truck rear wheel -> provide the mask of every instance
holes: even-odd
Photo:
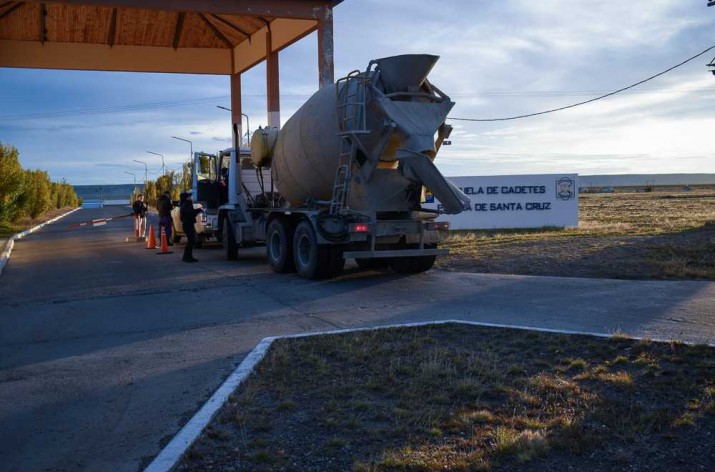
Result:
[[[266,251],[268,260],[274,272],[281,273],[291,272],[295,269],[293,251],[293,242],[291,229],[288,222],[277,218],[272,220],[268,227],[266,237]]]
[[[300,276],[304,278],[311,279],[330,277],[338,274],[342,271],[345,261],[340,252],[336,247],[328,245],[318,245],[314,228],[309,221],[302,221],[298,225],[295,231],[293,241],[293,252],[295,267]]]
[[[224,218],[222,226],[222,244],[227,260],[238,260],[238,246],[236,242],[234,233],[231,227],[230,221],[226,218]]]
[[[301,277],[309,279],[317,278],[319,275],[319,249],[315,232],[311,224],[307,221],[301,221],[298,225],[295,231],[293,241],[293,249],[295,268]]]
[[[436,256],[414,256],[412,257],[396,257],[392,259],[390,266],[393,270],[399,273],[417,273],[424,272],[432,268],[436,260]]]
[[[332,277],[341,274],[344,268],[345,260],[337,246],[319,246],[320,256],[320,267],[324,268],[322,277]]]
[[[391,258],[356,258],[355,260],[358,266],[363,269],[378,269],[385,268],[390,266]]]

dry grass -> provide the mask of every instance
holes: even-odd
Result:
[[[715,189],[706,186],[687,193],[680,192],[625,193],[581,195],[579,199],[579,227],[563,229],[550,228],[518,230],[454,231],[446,235],[444,246],[450,249],[452,255],[439,261],[437,267],[447,270],[545,275],[632,278],[715,279]]]
[[[715,452],[700,439],[715,434],[715,350],[705,346],[632,341],[624,336],[606,339],[454,325],[398,329],[277,341],[257,370],[227,404],[179,466],[178,471],[208,470],[383,471],[436,471],[511,470],[529,466],[533,470],[608,470],[634,464],[642,470],[668,470],[669,464],[697,466],[715,461]]]

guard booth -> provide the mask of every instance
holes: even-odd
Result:
[[[279,52],[314,31],[318,32],[318,55],[319,87],[334,82],[332,9],[343,0],[63,0],[50,2],[26,0],[22,1],[0,1],[0,67],[141,72],[153,72],[230,75],[232,121],[239,137],[243,135],[241,97],[241,74],[262,61],[267,61],[266,73],[268,125],[278,127],[280,123],[279,92]]]

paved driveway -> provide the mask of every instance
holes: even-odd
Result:
[[[262,337],[296,332],[441,319],[458,319],[608,333],[618,330],[635,335],[715,342],[715,284],[706,282],[646,282],[468,274],[434,272],[413,276],[361,271],[350,265],[345,276],[335,280],[315,282],[270,272],[260,247],[242,251],[239,262],[224,262],[219,249],[196,250],[199,264],[181,263],[180,246],[175,254],[160,256],[138,244],[123,242],[131,232],[131,220],[117,220],[104,227],[71,229],[70,223],[124,213],[126,208],[110,207],[78,212],[18,242],[7,269],[0,278],[0,462],[3,471],[135,471],[150,460]]]

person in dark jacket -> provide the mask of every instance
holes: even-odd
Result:
[[[143,194],[139,194],[136,199],[133,203],[132,207],[134,216],[135,230],[135,235],[142,238],[146,237],[146,225],[148,208],[144,200]]]
[[[187,241],[182,260],[185,262],[197,262],[198,260],[193,257],[193,248],[196,243],[195,223],[197,215],[203,212],[202,208],[194,209],[192,197],[190,192],[184,192],[181,196],[180,213],[182,225],[182,228],[187,237]]]
[[[157,208],[159,219],[159,227],[164,228],[168,243],[168,245],[173,245],[172,234],[172,222],[171,213],[172,205],[169,192],[164,192],[157,201]]]

